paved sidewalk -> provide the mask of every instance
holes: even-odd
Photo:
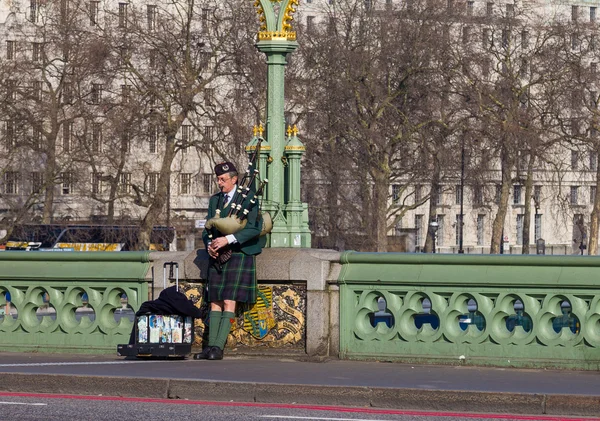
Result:
[[[107,355],[42,354],[35,353],[0,353],[0,391],[164,398],[226,401],[362,406],[386,408],[536,414],[600,416],[600,371],[569,371],[460,367],[335,360],[313,362],[291,356],[257,356],[227,355],[223,361],[169,360],[139,360]]]

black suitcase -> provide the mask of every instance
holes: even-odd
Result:
[[[134,330],[135,344],[117,344],[117,356],[134,356],[140,358],[184,358],[191,353],[192,345],[194,341],[194,318],[189,316],[173,315],[161,315],[149,313],[135,317]],[[167,287],[167,266],[171,267],[170,272],[175,268],[175,276],[176,286],[178,290],[178,262],[166,262],[163,266],[163,288]]]

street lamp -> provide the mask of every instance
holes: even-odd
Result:
[[[461,167],[460,190],[460,217],[458,222],[459,224],[459,247],[458,254],[464,254],[463,244],[464,210],[463,206],[464,198],[464,174],[465,160],[465,156],[464,133],[461,139]]]
[[[429,227],[432,238],[432,253],[436,253],[436,234],[439,227],[439,225],[436,219],[432,219],[429,224]]]

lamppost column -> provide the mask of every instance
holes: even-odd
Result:
[[[460,188],[460,211],[459,230],[459,248],[458,253],[463,254],[464,252],[463,245],[463,241],[464,217],[464,175],[465,159],[465,155],[464,134],[461,140],[461,165]]]
[[[299,202],[300,160],[295,153],[286,154],[286,140],[284,106],[285,67],[287,63],[287,56],[297,49],[296,34],[292,27],[293,16],[300,0],[257,0],[253,3],[258,13],[260,24],[256,46],[258,50],[266,55],[267,71],[266,140],[271,149],[267,173],[269,187],[263,199],[264,209],[270,212],[273,218],[273,228],[268,242],[271,247],[299,247],[310,246],[307,212],[298,211],[306,208],[306,204]],[[306,228],[306,233],[299,235],[297,227]],[[288,158],[294,159],[293,168],[288,165]],[[290,180],[298,185],[289,186]],[[306,213],[306,218],[297,216]],[[301,224],[297,223],[300,218]]]
[[[301,158],[305,151],[305,147],[298,138],[298,130],[296,126],[292,128],[289,126],[287,131],[288,139],[285,149],[285,154],[287,165],[287,203],[285,209],[288,226],[290,233],[290,247],[302,247],[309,248],[311,245],[310,231],[308,227],[308,208],[306,204],[301,202]]]

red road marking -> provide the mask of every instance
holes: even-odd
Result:
[[[141,398],[106,396],[92,396],[33,393],[11,392],[0,392],[0,396],[55,399],[65,399],[103,401],[141,402],[171,404],[212,406],[278,408],[289,409],[300,409],[352,413],[382,414],[393,415],[407,415],[437,417],[457,417],[491,419],[500,419],[520,421],[600,421],[600,418],[561,417],[544,415],[524,415],[469,413],[457,412],[380,409],[370,408],[355,408],[331,406],[295,404],[261,403],[227,402],[185,400],[177,399]]]

